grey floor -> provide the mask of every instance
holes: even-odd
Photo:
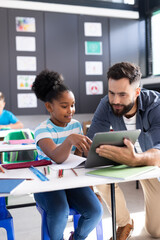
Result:
[[[128,208],[131,214],[131,216],[134,220],[135,228],[132,234],[131,240],[149,240],[153,239],[146,232],[144,228],[144,220],[145,216],[144,209],[144,204],[143,193],[140,185],[140,189],[136,189],[136,182],[131,182],[127,183],[121,183],[120,185],[125,195],[126,200]],[[39,213],[35,207],[27,207],[25,208],[9,209],[13,217],[14,221],[15,236],[15,240],[40,240],[41,238],[40,231],[41,233],[41,218]],[[110,215],[105,205],[103,204],[104,209],[103,224],[104,240],[109,239],[112,234],[112,224]],[[19,204],[25,202],[33,202],[33,198],[32,195],[22,196],[17,198],[9,197],[9,205],[13,204]],[[69,217],[68,223],[64,233],[65,240],[69,239],[69,234],[73,229],[73,224],[72,219],[73,218]],[[0,240],[7,240],[5,230],[1,228],[0,231]],[[87,240],[96,240],[96,234],[95,230],[88,236]]]

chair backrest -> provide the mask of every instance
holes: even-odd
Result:
[[[27,150],[25,151],[7,152],[2,153],[2,162],[6,164],[8,163],[15,162],[24,162],[34,160],[36,160],[37,155],[37,151],[35,150]],[[34,139],[34,135],[32,131],[28,130],[22,131],[24,130],[16,130],[7,134],[7,135],[4,139],[5,142],[8,142],[9,140],[13,140],[30,139]]]
[[[87,132],[91,124],[91,123],[90,119],[89,121],[84,121],[82,124],[83,131],[84,135],[87,135]]]

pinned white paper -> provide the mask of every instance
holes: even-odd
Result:
[[[17,89],[22,90],[31,90],[33,83],[35,79],[36,75],[17,75]]]
[[[36,44],[35,37],[30,37],[16,36],[16,51],[36,51]]]
[[[103,82],[101,81],[87,81],[86,84],[86,95],[102,95],[103,93]]]
[[[36,57],[30,56],[17,56],[17,71],[35,71],[37,70],[37,66]]]
[[[92,36],[101,37],[102,35],[102,25],[101,23],[93,22],[85,22],[84,25],[84,35],[87,36]]]
[[[16,31],[19,32],[35,32],[36,30],[35,18],[31,17],[16,17]]]
[[[86,61],[85,64],[85,71],[86,75],[102,75],[103,73],[103,63],[100,61]]]
[[[34,93],[28,93],[24,94],[17,94],[18,109],[19,108],[36,108],[37,106],[37,99]]]

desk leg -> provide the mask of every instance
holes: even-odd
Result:
[[[115,185],[113,182],[111,185],[111,202],[112,216],[112,226],[113,238],[111,239],[116,240],[116,212],[115,197]]]

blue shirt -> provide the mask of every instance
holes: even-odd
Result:
[[[52,139],[57,146],[61,144],[69,135],[74,133],[79,134],[83,134],[81,125],[77,120],[73,119],[68,123],[66,127],[64,127],[56,126],[56,125],[52,123],[50,119],[48,119],[40,124],[35,130],[35,138],[38,155],[38,159],[45,159],[49,160],[51,159],[47,156],[45,154],[41,149],[38,144],[39,139],[48,138]],[[72,148],[72,152],[74,152],[76,148],[74,145]]]
[[[160,149],[160,93],[152,90],[141,89],[140,94],[138,98],[138,104],[136,120],[136,129],[141,129],[141,133],[138,139],[140,145],[143,152],[149,149],[153,148]],[[113,112],[109,103],[108,95],[106,95],[100,102],[95,112],[90,129],[88,131],[87,136],[92,139],[96,132],[105,132],[110,130],[111,125],[114,131],[123,130],[127,130],[124,122],[123,117],[116,116]]]
[[[3,110],[2,114],[0,116],[0,125],[6,125],[13,124],[17,122],[18,122],[18,120],[15,116],[14,114],[9,111],[5,110]]]

